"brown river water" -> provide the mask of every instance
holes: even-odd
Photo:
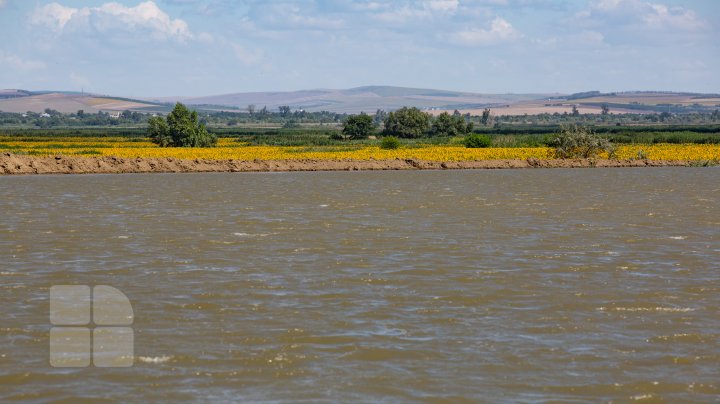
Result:
[[[588,169],[366,172],[155,174],[0,177],[0,401],[21,399],[39,402],[91,398],[118,401],[418,401],[561,402],[656,400],[675,402],[716,401],[720,391],[720,168],[657,168],[653,169]],[[134,308],[134,366],[124,368],[57,368],[49,363],[49,287],[71,285],[110,285],[125,293]]]

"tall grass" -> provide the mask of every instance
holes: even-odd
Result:
[[[656,144],[660,143],[681,144],[720,144],[720,133],[701,133],[689,131],[682,131],[680,132],[652,132],[626,133],[610,134],[606,135],[609,140],[614,143],[631,144]]]
[[[338,129],[316,127],[314,128],[239,128],[216,130],[210,130],[222,138],[233,138],[250,145],[291,146],[304,146],[363,145],[380,145],[380,139],[347,140],[330,138],[334,134],[341,133]],[[641,129],[634,127],[620,127],[596,132],[601,136],[616,144],[657,144],[661,143],[680,144],[720,144],[720,128],[701,132],[700,127],[689,127],[685,130],[678,130],[674,127],[660,130]],[[61,144],[67,141],[62,138],[83,138],[87,137],[102,138],[121,138],[128,142],[147,142],[147,132],[145,128],[82,128],[78,129],[0,129],[0,142],[20,141],[29,142],[39,142],[56,141]],[[558,128],[544,127],[537,133],[525,133],[521,130],[505,133],[505,128],[499,133],[483,130],[478,132],[490,136],[493,147],[515,148],[520,147],[540,147],[549,146]],[[403,147],[412,148],[428,145],[444,145],[463,146],[463,137],[424,137],[413,139],[400,139]],[[72,146],[57,145],[58,148],[68,148]],[[93,144],[93,148],[101,146]]]

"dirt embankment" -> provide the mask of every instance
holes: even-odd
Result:
[[[644,167],[689,166],[688,161],[624,160],[586,159],[560,160],[521,159],[509,160],[457,161],[440,162],[411,159],[379,160],[255,160],[251,161],[237,160],[182,160],[171,158],[134,158],[61,156],[41,157],[4,153],[0,155],[0,174],[77,174],[100,173],[169,173],[192,172],[253,172],[276,171],[332,171],[442,169],[490,169],[513,168],[574,168],[597,167]]]

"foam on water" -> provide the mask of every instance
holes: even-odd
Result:
[[[137,360],[144,363],[158,364],[165,363],[169,361],[174,358],[171,356],[158,356],[152,357],[138,356]]]

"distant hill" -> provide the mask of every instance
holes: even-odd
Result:
[[[290,106],[292,110],[320,111],[324,110],[340,113],[374,113],[377,109],[394,110],[404,106],[413,106],[434,112],[458,110],[475,114],[482,113],[482,109],[489,108],[497,115],[514,115],[570,112],[574,105],[583,113],[598,113],[605,104],[615,113],[688,112],[713,110],[720,107],[720,94],[710,94],[662,92],[626,92],[604,93],[593,91],[571,94],[487,94],[431,89],[384,86],[365,86],[348,89],[321,89],[278,92],[251,92],[195,97],[167,97],[136,99],[73,92],[49,91],[0,90],[0,111],[13,112],[41,112],[47,108],[67,113],[82,109],[87,112],[127,110],[145,112],[167,112],[177,100],[199,110],[210,111],[246,111],[251,103],[259,111],[263,106],[273,111],[284,105]]]
[[[634,113],[638,114],[667,112],[674,113],[706,112],[720,109],[720,95],[715,94],[684,93],[652,91],[637,91],[606,93],[602,93],[598,91],[590,91],[568,95],[555,96],[541,99],[527,100],[492,107],[492,113],[496,115],[536,115],[545,113],[549,114],[571,112],[574,105],[582,113],[600,113],[603,106],[608,106],[610,113]],[[482,108],[460,108],[461,112],[475,115],[482,113]],[[435,115],[442,111],[434,111]]]
[[[324,110],[341,113],[358,113],[362,111],[373,113],[378,109],[392,110],[407,106],[414,106],[425,109],[470,108],[512,103],[549,97],[542,94],[504,94],[498,95],[428,89],[385,86],[367,86],[342,90],[328,89],[305,90],[284,92],[259,92],[237,93],[200,97],[167,97],[150,100],[162,102],[180,101],[187,104],[218,108],[227,107],[244,110],[251,104],[259,109],[265,106],[272,110],[284,105],[290,106],[293,110],[319,111]]]
[[[89,113],[94,113],[100,111],[121,111],[125,110],[142,111],[166,110],[167,108],[151,102],[115,97],[69,92],[53,92],[43,91],[33,92],[22,90],[0,90],[0,111],[20,113],[29,112],[42,112],[47,108],[66,113],[72,113],[82,110]]]
[[[0,90],[0,99],[6,99],[24,97],[32,95],[29,91],[12,89],[3,89],[5,90]]]

